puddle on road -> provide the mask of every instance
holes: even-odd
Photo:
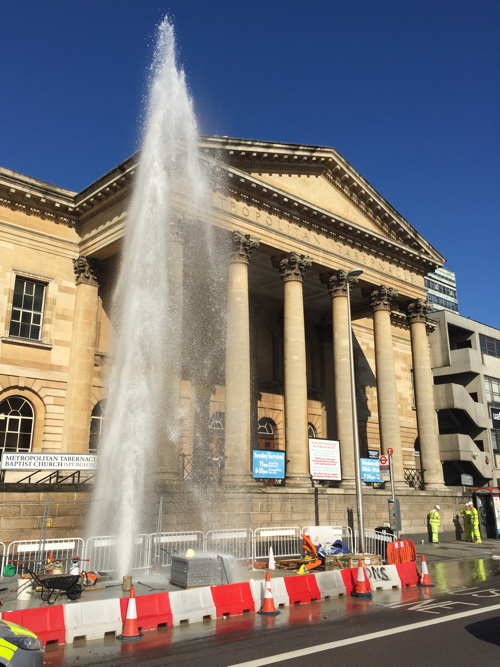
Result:
[[[465,586],[477,585],[492,577],[494,586],[496,584],[494,577],[500,577],[500,561],[488,557],[483,558],[469,559],[458,561],[453,561],[438,563],[429,563],[428,567],[432,582],[438,591],[447,591]],[[498,582],[500,586],[500,578]]]

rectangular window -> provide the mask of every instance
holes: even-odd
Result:
[[[492,405],[495,407],[500,407],[500,379],[495,378],[487,376],[484,376],[486,398],[488,405]]]
[[[480,334],[480,342],[481,352],[484,354],[495,357],[500,358],[500,341],[491,337]]]
[[[9,334],[9,336],[17,337],[35,340],[41,340],[41,330],[45,291],[46,286],[42,283],[37,282],[20,277],[16,277]]]

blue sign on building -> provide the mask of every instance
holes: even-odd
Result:
[[[285,479],[285,452],[273,450],[253,450],[252,455],[252,477],[258,479]]]
[[[360,467],[361,477],[364,482],[368,482],[370,483],[374,482],[379,483],[383,481],[380,476],[380,467],[378,459],[360,458]]]

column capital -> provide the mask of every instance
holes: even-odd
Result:
[[[83,255],[73,259],[74,271],[76,278],[76,284],[85,283],[96,287],[99,285],[98,280],[100,264],[98,260]]]
[[[431,304],[427,300],[418,298],[414,301],[407,304],[407,314],[410,324],[417,322],[422,322],[426,323],[427,319],[427,314],[431,309]]]
[[[231,256],[231,262],[240,262],[248,264],[250,260],[251,254],[253,249],[258,247],[259,243],[259,239],[248,234],[243,234],[242,232],[235,230],[232,234],[231,239],[232,243]]]
[[[274,269],[278,270],[281,274],[283,282],[294,281],[298,281],[302,282],[307,268],[312,265],[312,259],[304,255],[292,252],[287,255],[282,255],[279,257],[272,257],[271,261]]]
[[[339,296],[347,297],[348,286],[353,287],[358,281],[358,276],[351,276],[347,279],[348,272],[342,269],[331,272],[320,274],[320,280],[322,284],[326,285],[329,293],[332,299]]]
[[[370,304],[374,311],[382,310],[391,311],[393,301],[398,295],[398,291],[385,285],[381,285],[370,290],[363,290],[361,294],[370,300]]]

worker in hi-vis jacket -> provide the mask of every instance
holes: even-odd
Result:
[[[440,522],[440,512],[439,514],[440,506],[436,504],[429,514],[428,517],[431,533],[431,543],[438,543],[439,541],[438,537],[438,533]]]

